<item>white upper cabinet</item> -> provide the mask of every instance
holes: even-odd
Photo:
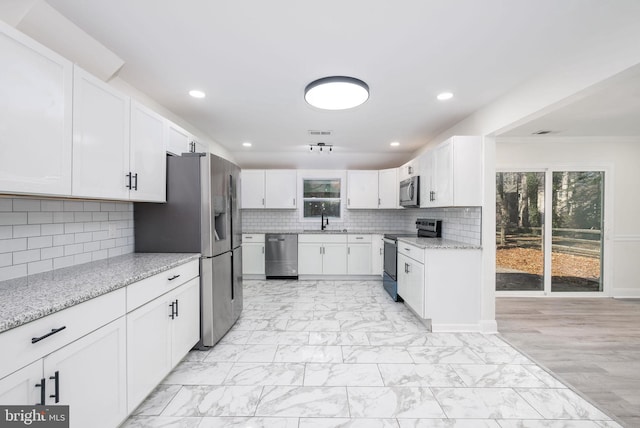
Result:
[[[71,194],[72,108],[72,84],[73,68],[72,63],[22,34],[0,21],[0,189],[0,193],[23,193],[67,196]]]
[[[129,136],[130,98],[116,91],[110,86],[76,66],[74,70],[73,142],[73,181],[72,192],[73,196],[84,197],[122,199],[128,199],[131,182],[129,163]]]
[[[181,155],[182,153],[186,153],[190,151],[191,134],[186,131],[182,128],[175,124],[171,122],[167,121],[168,126],[167,135],[168,133],[167,141],[167,145],[166,150],[171,153],[175,155]]]
[[[423,176],[421,180],[421,207],[477,206],[482,205],[482,141],[481,137],[466,136],[456,136],[447,140],[422,156]]]
[[[398,189],[399,191],[398,169],[396,168],[381,170],[378,173],[378,208],[383,209],[394,209],[399,208]]]
[[[378,193],[378,170],[351,170],[347,172],[347,209],[373,209],[378,208],[379,204]]]
[[[265,170],[251,170],[243,169],[241,172],[241,208],[247,209],[265,208]]]
[[[297,206],[296,200],[297,194],[297,174],[296,170],[265,170],[265,207],[272,209],[295,209]]]
[[[416,159],[412,159],[400,167],[398,169],[398,182],[406,179],[420,174],[418,165],[418,161]]]
[[[161,116],[132,99],[131,106],[130,170],[133,175],[132,183],[135,187],[130,190],[130,200],[162,202],[166,202],[166,157],[165,153],[166,135],[165,119]]]

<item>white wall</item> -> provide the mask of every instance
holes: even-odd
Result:
[[[609,208],[610,218],[605,219],[605,239],[610,253],[606,255],[604,266],[605,272],[604,279],[611,284],[605,284],[605,290],[615,297],[640,297],[640,264],[637,259],[640,252],[640,223],[637,216],[640,210],[640,174],[638,174],[640,159],[640,137],[632,138],[621,138],[603,137],[575,138],[544,137],[521,139],[498,139],[496,151],[496,169],[561,167],[565,166],[608,167],[610,172],[605,178],[610,194],[605,194],[605,203],[609,201],[613,205],[605,208],[605,217]]]

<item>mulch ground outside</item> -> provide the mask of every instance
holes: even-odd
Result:
[[[503,269],[538,275],[543,275],[544,271],[543,260],[543,253],[541,250],[526,248],[508,248],[506,249],[497,249],[496,256],[496,265],[499,269]],[[600,259],[553,252],[552,255],[552,276],[557,277],[574,277],[587,279],[591,281],[600,279]]]

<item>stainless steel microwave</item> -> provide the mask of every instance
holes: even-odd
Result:
[[[420,207],[419,194],[419,176],[415,176],[404,180],[400,181],[399,196],[399,202],[400,206],[407,207]]]

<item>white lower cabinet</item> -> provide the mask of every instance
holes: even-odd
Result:
[[[70,428],[94,427],[101,428],[114,428],[127,417],[126,388],[126,323],[123,316],[116,320],[44,357],[0,380],[0,402],[7,405],[33,405],[37,404],[52,405],[70,405]]]
[[[149,302],[127,314],[127,372],[128,409],[132,412],[155,387],[198,341],[199,335],[199,278],[193,278],[185,284]]]
[[[298,237],[298,271],[300,275],[347,275],[347,235],[341,235],[300,234]]]
[[[371,274],[373,275],[382,276],[384,269],[384,246],[383,235],[377,234],[371,236],[371,259],[372,267]]]
[[[397,267],[398,293],[404,300],[405,304],[409,306],[420,317],[425,318],[424,306],[425,290],[424,274],[425,266],[421,263],[403,254],[398,254],[397,261]]]
[[[368,275],[372,274],[372,264],[371,235],[348,235],[347,239],[348,243],[347,250],[347,273],[350,275]]]
[[[242,273],[245,275],[265,275],[265,234],[243,234],[242,241]]]

